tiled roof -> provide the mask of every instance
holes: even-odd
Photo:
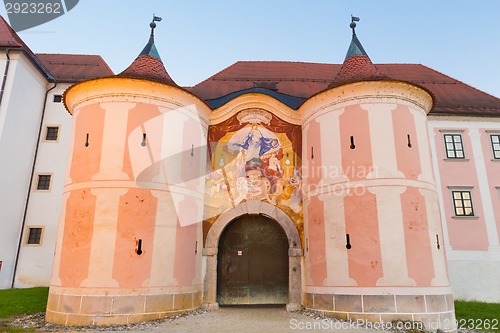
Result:
[[[353,21],[350,26],[352,30],[352,39],[343,64],[339,72],[328,87],[331,88],[350,83],[360,81],[366,81],[390,79],[389,77],[380,72],[380,71],[372,62],[356,35],[355,31],[356,23]]]
[[[37,56],[49,71],[51,72],[58,82],[74,83],[101,77],[110,76],[114,74],[102,57],[98,55],[85,55],[63,54],[37,54]]]
[[[387,76],[383,75],[377,67],[371,62],[370,58],[366,55],[353,55],[346,58],[339,72],[328,88],[332,88],[338,86],[353,82],[362,81],[389,79]]]
[[[306,99],[319,92],[326,89],[338,74],[342,65],[338,64],[325,64],[298,62],[257,61],[241,61],[235,63],[204,81],[190,88],[191,92],[205,100],[210,100],[222,97],[236,91],[253,88],[261,82],[274,82],[278,93]],[[431,114],[476,115],[482,116],[493,115],[500,116],[500,99],[478,90],[468,85],[420,64],[376,64],[377,68],[384,74],[394,80],[399,80],[415,84],[428,90],[434,96],[434,104]]]
[[[37,57],[17,34],[10,26],[1,15],[0,18],[0,49],[6,49],[17,50],[23,52],[26,56],[45,77],[50,81],[54,81],[54,78],[48,70],[40,61]]]
[[[5,48],[20,48],[27,47],[26,45],[5,20],[1,15],[0,17],[0,47]]]
[[[196,95],[205,100],[215,99],[236,91],[253,88],[263,82],[274,82],[280,93],[302,98],[306,98],[326,88],[337,74],[342,65],[331,65],[314,63],[292,62],[264,61],[239,61],[200,83],[189,89]]]
[[[143,79],[159,82],[174,86],[178,86],[171,78],[167,72],[161,60],[157,58],[150,55],[139,55],[135,60],[129,67],[119,74],[118,73],[117,77],[123,77]]]
[[[150,24],[151,32],[148,42],[139,55],[129,67],[116,76],[119,77],[123,77],[143,79],[159,82],[173,86],[178,87],[176,83],[172,79],[166,70],[154,43],[154,30],[156,26],[154,19]]]

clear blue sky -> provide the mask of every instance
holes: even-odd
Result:
[[[149,25],[153,13],[163,18],[156,30],[156,45],[168,72],[178,84],[187,86],[194,85],[239,60],[276,60],[330,63],[342,63],[352,35],[349,28],[350,15],[359,16],[357,35],[374,63],[421,63],[500,98],[500,1],[494,0],[397,0],[365,0],[347,1],[325,0],[258,0],[250,1],[228,0],[141,0],[81,0],[75,8],[63,16],[45,24],[20,33],[21,37],[35,53],[47,53],[100,54],[116,74],[132,62],[148,41]],[[0,14],[7,17],[3,6]]]

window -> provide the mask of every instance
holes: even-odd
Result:
[[[29,231],[26,243],[29,245],[39,245],[41,244],[43,228],[41,227],[28,227]]]
[[[51,175],[38,175],[37,191],[38,190],[50,190]]]
[[[492,144],[493,155],[494,159],[500,159],[500,134],[496,134],[494,135],[490,135],[491,144]]]
[[[444,137],[446,152],[446,157],[450,159],[463,159],[465,158],[462,140],[462,136],[459,134],[445,134]]]
[[[58,94],[56,96],[56,93],[53,97],[53,102],[56,103],[61,103],[62,101],[62,95]]]
[[[472,205],[471,192],[469,191],[452,191],[453,202],[454,204],[455,216],[474,216],[474,213]]]
[[[60,127],[54,126],[47,126],[46,129],[45,141],[56,141],[58,140],[59,128]]]

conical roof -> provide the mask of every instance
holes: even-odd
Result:
[[[168,85],[177,86],[177,85],[172,79],[166,70],[157,50],[154,41],[154,30],[156,25],[154,21],[150,23],[151,31],[149,40],[145,47],[131,65],[122,72],[115,76],[120,77],[126,77],[131,78],[144,79],[163,83]]]
[[[353,82],[362,81],[371,81],[388,79],[390,78],[385,75],[373,64],[356,35],[355,31],[356,23],[352,21],[351,25],[352,31],[352,39],[343,64],[339,72],[328,88],[332,88],[338,86]]]

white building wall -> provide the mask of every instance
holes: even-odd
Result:
[[[2,264],[0,271],[0,288],[11,288],[13,270],[22,223],[26,198],[28,190],[36,141],[44,98],[48,83],[42,75],[24,55],[18,52],[10,52],[11,60],[3,97],[0,107],[0,260]],[[1,52],[0,61],[0,66],[2,77],[6,62],[5,52]]]
[[[500,197],[497,192],[491,190],[500,185],[494,184],[494,180],[488,178],[485,165],[491,162],[492,157],[488,150],[481,146],[479,135],[488,135],[483,129],[491,129],[500,131],[500,119],[490,118],[450,117],[429,117],[428,129],[433,159],[433,166],[439,194],[439,198],[449,273],[453,292],[455,299],[474,300],[489,302],[500,302],[500,280],[498,276],[500,269],[500,249],[498,245],[499,241],[494,212],[494,207],[500,206]],[[452,207],[445,207],[444,198],[450,195],[449,191],[443,190],[449,186],[454,186],[460,183],[459,179],[454,184],[443,184],[443,168],[439,168],[440,162],[436,156],[439,149],[445,150],[442,135],[435,135],[436,129],[441,131],[465,129],[464,134],[471,137],[471,151],[465,151],[466,156],[473,156],[477,179],[478,188],[474,190],[473,204],[475,211],[481,211],[485,220],[488,244],[487,250],[483,251],[457,250],[450,245],[450,236],[448,232],[451,223],[457,223],[458,219],[449,218],[453,215]],[[500,162],[494,165],[500,174]]]
[[[16,277],[15,287],[48,286],[50,281],[59,219],[62,200],[62,195],[70,142],[73,124],[72,116],[66,110],[62,102],[54,103],[54,95],[61,95],[71,84],[59,84],[48,95],[41,138],[35,168],[35,181],[38,174],[52,174],[50,191],[38,191],[32,188],[29,202],[26,221]],[[30,227],[39,227],[43,228],[42,240],[40,245],[27,245],[27,239]],[[59,136],[57,141],[45,141],[47,126],[59,126]]]

